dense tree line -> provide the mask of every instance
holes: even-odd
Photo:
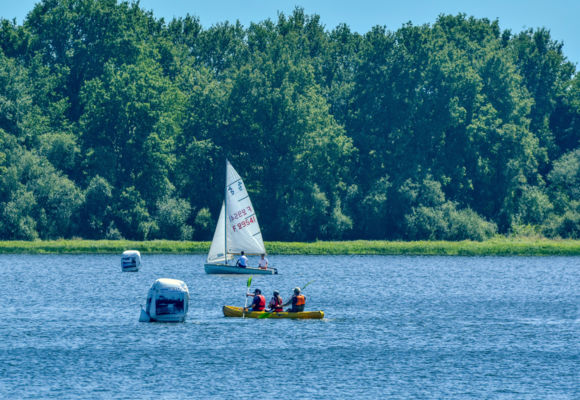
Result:
[[[266,240],[361,239],[484,239],[496,234],[536,233],[551,237],[580,237],[580,77],[546,29],[530,29],[517,34],[500,29],[498,21],[443,15],[432,25],[415,26],[410,23],[393,32],[379,26],[361,35],[342,25],[327,31],[316,15],[306,15],[302,9],[245,27],[237,23],[224,22],[206,30],[194,16],[165,21],[140,8],[138,3],[110,0],[43,0],[33,8],[21,26],[10,20],[0,20],[0,239],[71,238],[210,239],[223,197],[225,158],[229,158],[248,185]]]

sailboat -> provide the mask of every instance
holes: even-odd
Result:
[[[245,186],[240,176],[226,159],[226,177],[225,194],[220,213],[206,262],[204,267],[207,274],[277,274],[277,269],[273,268],[262,269],[251,267],[240,267],[231,262],[235,255],[240,255],[242,251],[247,255],[258,255],[266,253],[265,247],[256,214]]]

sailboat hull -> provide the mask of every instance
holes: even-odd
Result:
[[[235,317],[256,318],[260,319],[264,318],[273,319],[324,319],[324,311],[309,311],[290,313],[292,312],[276,312],[268,313],[264,311],[255,311],[251,312],[247,311],[245,313],[242,307],[227,306],[223,306],[223,312],[225,317]],[[263,314],[268,314],[267,316]]]
[[[205,272],[208,274],[231,274],[254,275],[273,275],[278,273],[276,269],[272,268],[264,269],[249,267],[244,268],[238,267],[234,265],[216,264],[204,264]]]

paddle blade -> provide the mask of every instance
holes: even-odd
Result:
[[[311,281],[304,285],[301,289],[301,290],[305,290],[303,289],[305,288],[310,284],[313,282],[315,282],[313,281],[315,280]]]
[[[252,277],[251,275],[248,279],[247,284],[247,288],[249,289],[251,285]]]
[[[263,319],[268,318],[274,313],[270,312],[266,312],[258,316],[258,319]]]

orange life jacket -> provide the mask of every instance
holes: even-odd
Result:
[[[265,308],[266,304],[266,300],[264,296],[260,294],[261,295],[257,295],[257,296],[259,300],[258,304],[254,305],[252,309],[255,311],[263,311]]]
[[[305,305],[305,296],[301,294],[296,296],[296,301],[295,305],[297,306],[301,306]]]

